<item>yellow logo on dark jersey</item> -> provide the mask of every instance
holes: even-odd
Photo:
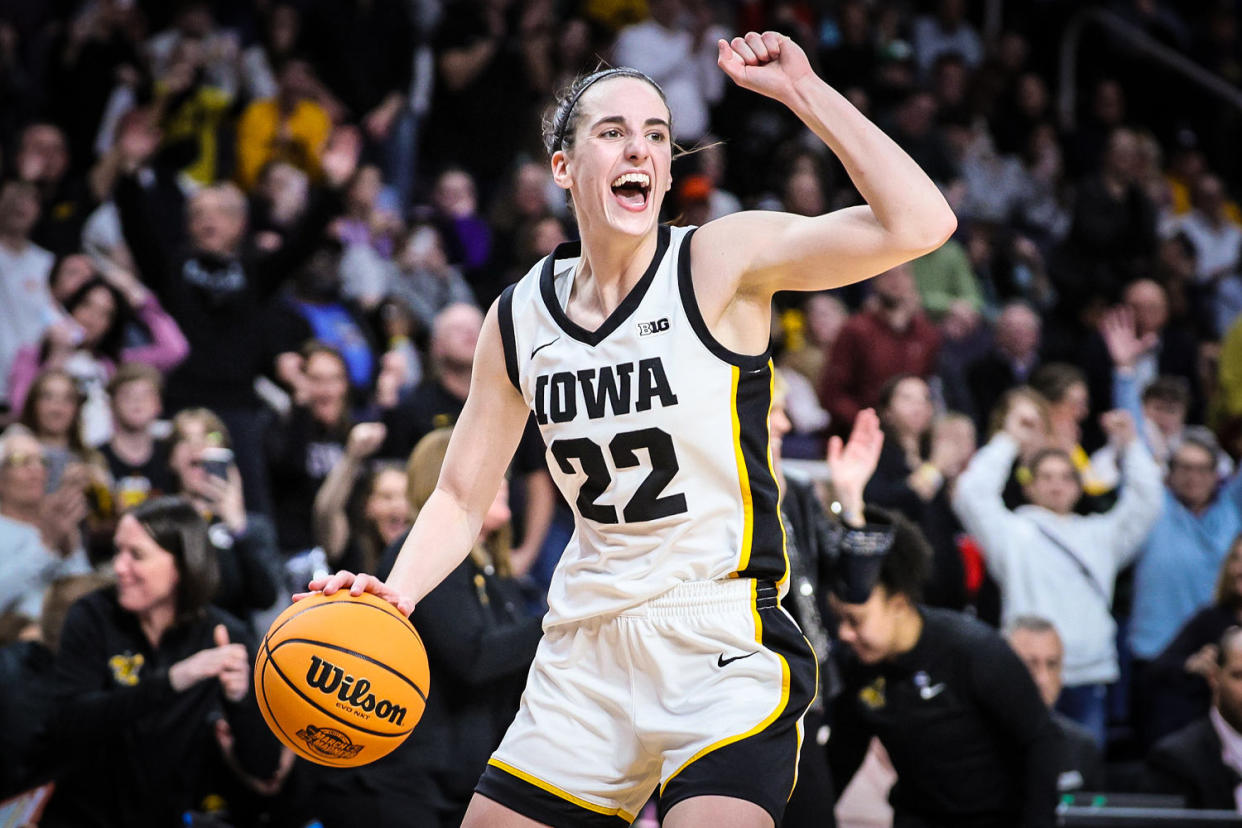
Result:
[[[145,661],[144,655],[140,654],[125,653],[112,656],[108,662],[116,683],[127,686],[132,686],[137,684],[139,680],[139,672]]]
[[[869,709],[876,710],[886,706],[886,682],[885,678],[881,676],[876,679],[873,683],[862,689],[859,693],[859,698]]]

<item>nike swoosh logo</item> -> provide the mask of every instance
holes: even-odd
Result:
[[[940,683],[933,686],[925,686],[920,689],[920,695],[923,700],[930,700],[936,697],[945,689],[946,685],[944,683]]]
[[[546,343],[535,348],[531,353],[532,360],[538,352],[543,349],[559,341],[559,336]]]
[[[747,658],[757,654],[757,651],[725,659],[723,652],[718,658],[718,667],[722,668],[735,661]]]

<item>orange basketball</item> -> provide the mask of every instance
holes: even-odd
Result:
[[[295,603],[276,618],[259,647],[254,676],[258,704],[269,727],[283,743],[308,760],[331,767],[351,767],[366,764],[387,755],[405,739],[423,714],[429,687],[428,663],[423,643],[411,623],[391,604],[367,592],[356,598],[340,590],[330,597],[318,594]]]

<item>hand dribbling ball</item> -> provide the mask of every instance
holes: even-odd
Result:
[[[429,687],[429,669],[424,645],[411,623],[394,606],[370,593],[352,597],[345,589],[330,596],[316,594],[293,604],[276,618],[259,646],[254,673],[255,692],[262,715],[279,740],[303,758],[329,767],[352,767],[366,764],[387,755],[406,738],[423,714]]]

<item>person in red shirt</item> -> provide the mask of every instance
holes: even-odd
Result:
[[[849,425],[862,409],[876,404],[880,390],[890,378],[904,372],[926,379],[934,372],[940,344],[940,334],[923,312],[918,291],[910,267],[904,263],[874,278],[872,292],[862,310],[845,323],[825,363],[818,390],[821,403],[830,414],[834,424]]]

